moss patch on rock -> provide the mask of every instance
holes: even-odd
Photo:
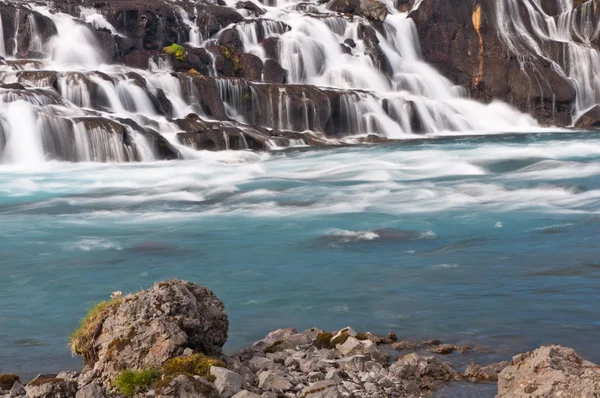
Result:
[[[331,340],[331,343],[332,347],[336,347],[338,345],[344,344],[348,339],[350,336],[348,332],[347,331],[343,331],[341,334]]]
[[[332,348],[331,343],[332,337],[333,337],[332,333],[326,332],[320,332],[322,333],[318,333],[314,343],[314,346],[319,349],[328,349]]]
[[[0,374],[0,390],[10,390],[16,381],[20,381],[20,379],[18,375],[14,374]]]
[[[358,333],[355,337],[356,339],[360,341],[364,341],[369,339],[368,335],[364,333]]]
[[[184,47],[175,43],[171,45],[163,48],[163,52],[169,55],[174,56],[177,60],[181,62],[185,62],[186,61],[186,57],[187,55]]]
[[[210,370],[211,366],[227,368],[225,363],[219,360],[211,358],[202,354],[198,353],[188,356],[182,356],[173,358],[167,361],[163,365],[162,372],[165,379],[161,384],[168,378],[171,376],[176,376],[181,374],[193,376],[195,375],[200,376],[209,381],[214,381],[215,377],[210,374]]]
[[[159,370],[150,368],[151,369],[133,370],[124,370],[118,374],[113,383],[114,387],[118,390],[121,395],[126,396],[131,396],[137,392],[141,392],[149,390],[153,385],[160,378],[161,374]]]
[[[28,383],[28,386],[40,386],[46,384],[58,384],[63,382],[64,380],[62,379],[50,377],[39,377],[35,379]]]
[[[95,362],[95,354],[93,348],[93,342],[96,335],[100,332],[103,323],[106,318],[117,310],[122,302],[121,298],[100,302],[96,304],[90,309],[85,317],[81,321],[79,326],[71,335],[69,341],[70,350],[73,354],[82,356],[86,364]]]
[[[265,348],[264,351],[266,353],[274,353],[282,350],[282,346],[285,341],[283,340],[277,340]]]

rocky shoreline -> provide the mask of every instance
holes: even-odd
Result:
[[[227,339],[229,322],[223,303],[208,289],[189,282],[172,280],[157,283],[149,290],[123,296],[117,291],[109,300],[94,306],[70,339],[72,352],[83,357],[85,365],[81,372],[67,371],[56,374],[43,374],[23,385],[18,376],[9,374],[0,375],[0,398],[51,398],[167,397],[256,398],[296,397],[307,398],[378,397],[423,397],[452,382],[471,383],[498,383],[498,398],[537,397],[600,397],[600,367],[582,359],[571,349],[558,346],[542,347],[534,351],[518,355],[508,361],[484,365],[472,362],[464,371],[444,359],[448,355],[469,355],[474,349],[443,343],[437,340],[419,341],[404,341],[392,332],[385,337],[370,333],[358,333],[351,327],[329,332],[314,328],[300,332],[292,328],[275,330],[249,347],[229,355],[223,354],[222,348]]]

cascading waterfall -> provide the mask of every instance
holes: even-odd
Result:
[[[562,75],[567,77],[576,85],[577,97],[573,113],[576,118],[594,105],[600,104],[600,52],[589,44],[600,37],[600,25],[594,13],[592,0],[586,1],[579,9],[575,8],[572,0],[557,0],[559,15],[555,18],[545,13],[540,0],[496,0],[499,35],[509,51],[523,63],[533,56],[541,57],[552,63],[554,69]]]
[[[294,2],[279,0],[271,6],[262,6],[266,12],[255,18],[245,11],[247,18],[233,25],[242,42],[244,51],[263,60],[275,60],[287,71],[286,86],[217,76],[217,58],[210,55],[212,62],[207,68],[212,83],[202,83],[192,74],[172,74],[175,65],[167,55],[152,55],[145,70],[118,65],[107,65],[108,59],[93,28],[124,37],[98,9],[81,7],[78,18],[52,10],[49,6],[28,6],[15,12],[32,9],[53,22],[58,33],[53,37],[41,37],[33,13],[27,16],[32,38],[29,42],[29,52],[46,54],[46,58],[26,61],[15,59],[19,28],[17,23],[14,37],[2,39],[16,41],[6,66],[0,66],[3,82],[23,85],[0,90],[2,97],[0,150],[2,162],[32,163],[52,159],[76,161],[147,161],[159,158],[158,152],[169,145],[185,157],[196,156],[189,146],[195,140],[178,138],[184,126],[220,132],[210,140],[222,140],[224,149],[253,148],[252,136],[264,134],[264,145],[271,148],[306,145],[303,133],[333,143],[354,136],[364,137],[373,134],[395,139],[417,138],[424,134],[442,135],[526,131],[537,128],[535,120],[503,103],[482,104],[465,98],[464,93],[422,60],[415,24],[406,14],[393,11],[377,30],[361,17],[350,19],[327,10],[325,5],[301,5]],[[220,33],[210,37],[201,37],[197,9],[172,4],[182,26],[189,28],[189,46],[213,48]],[[579,31],[569,30],[570,35],[591,40],[597,33],[592,22]],[[553,34],[564,35],[569,25],[564,16]],[[275,50],[268,53],[263,45],[270,37],[278,40]],[[592,93],[585,93],[580,108],[591,102]],[[32,121],[20,122],[13,113],[25,114]],[[221,109],[211,102],[215,92],[222,102]],[[513,38],[515,51],[525,51],[519,41]],[[584,72],[571,70],[571,74],[583,77]],[[235,8],[237,1],[229,0],[228,6]],[[581,84],[580,90],[595,90]],[[519,0],[503,0],[506,5]],[[15,134],[20,128],[27,134]]]

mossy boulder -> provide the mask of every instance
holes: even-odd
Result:
[[[156,369],[151,368],[133,371],[135,370],[124,370],[118,374],[113,383],[114,387],[118,390],[120,394],[126,397],[132,396],[134,394],[140,392],[144,392],[150,389],[156,381],[160,379],[161,373]]]
[[[228,320],[223,304],[210,290],[192,283],[179,280],[171,280],[157,283],[149,290],[121,297],[118,304],[103,304],[104,311],[93,311],[101,315],[90,317],[94,320],[89,327],[86,321],[82,323],[90,333],[82,334],[85,344],[77,344],[74,352],[83,354],[85,363],[84,374],[93,374],[93,378],[100,384],[111,385],[119,373],[126,368],[135,371],[146,369],[161,369],[166,362],[183,354],[186,347],[209,356],[219,356],[227,338]]]
[[[193,376],[200,376],[209,381],[213,381],[215,377],[210,374],[210,369],[212,366],[226,368],[226,364],[222,361],[215,359],[199,353],[188,356],[181,356],[173,358],[165,362],[162,369],[163,375],[165,377],[173,376],[181,374],[185,374]]]

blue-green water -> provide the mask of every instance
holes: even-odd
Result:
[[[188,279],[209,287],[225,302],[230,318],[229,351],[247,344],[282,326],[336,328],[350,324],[357,329],[386,332],[392,329],[402,337],[434,337],[499,349],[505,356],[549,342],[572,346],[588,359],[600,361],[600,244],[600,133],[568,133],[461,138],[391,145],[270,153],[204,153],[194,161],[118,165],[49,163],[25,167],[0,165],[0,372],[10,371],[27,375],[81,367],[66,349],[67,337],[93,302],[108,298],[112,291],[134,292],[166,278]]]

